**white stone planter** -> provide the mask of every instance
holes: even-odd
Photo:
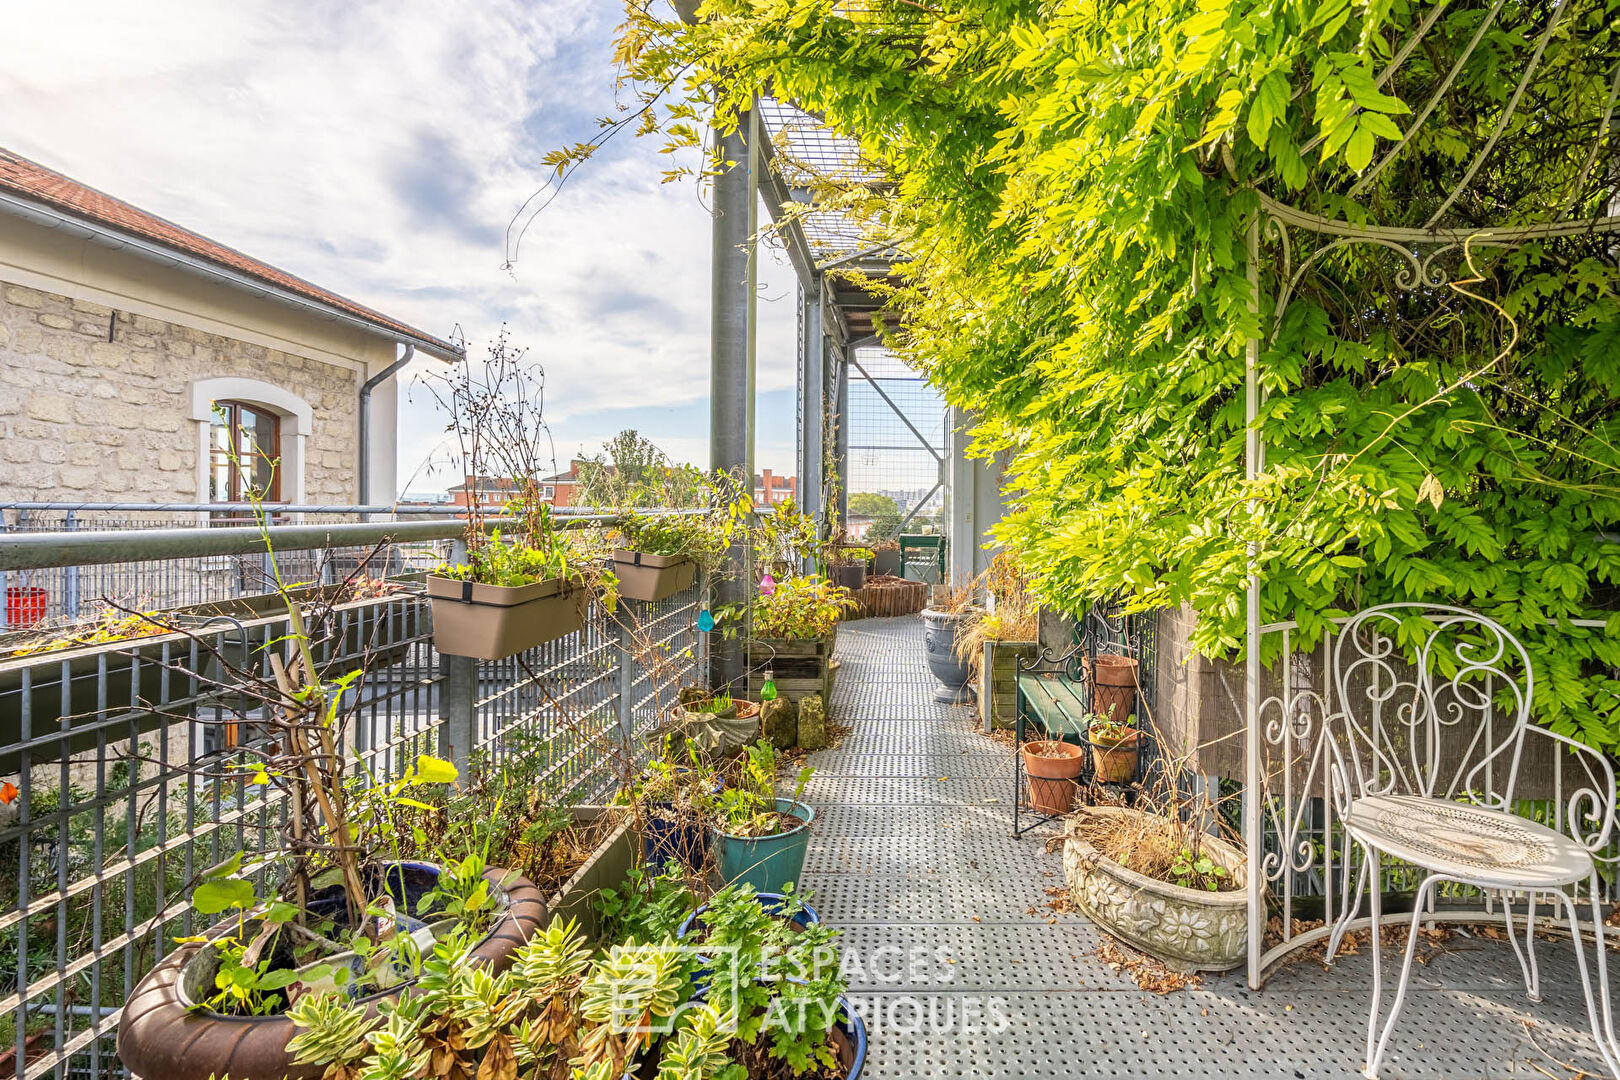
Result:
[[[1245,859],[1235,847],[1213,837],[1204,839],[1205,853],[1228,870],[1237,889],[1218,892],[1193,889],[1149,879],[1102,855],[1070,826],[1063,848],[1066,883],[1075,905],[1101,928],[1180,971],[1226,971],[1245,962],[1247,946],[1247,905]],[[1138,816],[1138,812],[1124,808],[1092,807],[1085,812]]]

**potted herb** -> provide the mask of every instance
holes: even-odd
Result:
[[[715,1075],[714,1070],[732,1063],[738,1067],[726,1074],[738,1080],[762,1080],[795,1075],[856,1080],[864,1069],[867,1030],[845,996],[847,985],[840,975],[836,942],[839,932],[819,923],[797,923],[781,918],[778,910],[744,886],[718,892],[695,920],[690,932],[707,947],[697,1004],[662,1050],[659,1075],[667,1080],[697,1080]],[[686,1070],[697,1061],[709,1063],[708,1069],[696,1072]]]
[[[785,922],[791,930],[799,931],[820,921],[817,913],[791,885],[784,893],[757,894],[746,884],[728,886],[709,901],[696,908],[680,925],[677,936],[680,940],[701,943],[707,939],[706,914],[714,904],[730,902],[733,897],[756,901],[763,912]]]
[[[776,750],[766,741],[748,747],[737,785],[722,790],[717,798],[712,834],[720,875],[727,884],[745,882],[759,893],[781,893],[800,877],[807,850],[814,811],[800,800],[814,769],[807,766],[799,771],[790,795],[779,794]]]
[[[1123,784],[1131,782],[1135,778],[1140,752],[1140,744],[1145,733],[1126,722],[1113,720],[1105,716],[1093,714],[1087,717],[1087,740],[1091,751],[1094,774],[1098,782]]]
[[[921,614],[925,629],[925,646],[927,662],[932,673],[943,686],[935,695],[936,702],[953,704],[971,701],[973,670],[970,664],[960,659],[957,643],[958,636],[982,617],[983,611],[975,602],[976,588],[972,584],[959,588],[937,587],[932,603]]]
[[[1059,740],[1031,740],[1020,747],[1027,780],[1030,803],[1037,812],[1049,815],[1067,814],[1072,808],[1077,789],[1076,781],[1083,771],[1085,759],[1081,747]]]
[[[766,681],[765,672],[771,671],[771,680],[779,696],[793,701],[814,693],[830,701],[837,624],[856,605],[849,592],[818,575],[791,576],[777,582],[773,591],[755,598],[752,610],[752,637],[749,644],[749,687],[751,696],[758,696]]]

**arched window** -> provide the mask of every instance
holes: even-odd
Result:
[[[255,497],[267,502],[280,502],[281,480],[281,437],[280,416],[254,403],[235,401],[215,401],[209,433],[209,465],[208,502],[242,502]]]
[[[239,502],[255,491],[267,501],[298,504],[304,501],[306,445],[312,430],[313,413],[309,404],[289,390],[260,380],[231,376],[195,380],[191,385],[191,417],[196,425],[198,502]]]

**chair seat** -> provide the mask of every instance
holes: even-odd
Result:
[[[1592,855],[1574,840],[1538,823],[1507,813],[1456,802],[1412,796],[1369,796],[1352,800],[1344,823],[1353,837],[1385,853],[1443,875],[1457,877],[1488,887],[1511,888],[1555,887],[1587,879],[1593,868]]]

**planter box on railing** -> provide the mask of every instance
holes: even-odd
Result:
[[[432,601],[435,646],[442,654],[497,660],[582,629],[589,594],[583,587],[558,577],[517,587],[487,585],[430,575],[427,579],[427,592]]]
[[[619,581],[618,591],[621,598],[651,602],[660,601],[691,586],[696,574],[696,563],[690,558],[655,555],[616,548],[613,554],[612,569]]]
[[[576,826],[589,825],[613,814],[619,819],[578,870],[552,895],[545,898],[548,917],[560,917],[564,920],[577,919],[581,930],[589,940],[600,939],[601,916],[593,902],[602,889],[620,887],[638,860],[642,847],[640,835],[634,827],[634,817],[627,808],[582,805],[569,808]]]

